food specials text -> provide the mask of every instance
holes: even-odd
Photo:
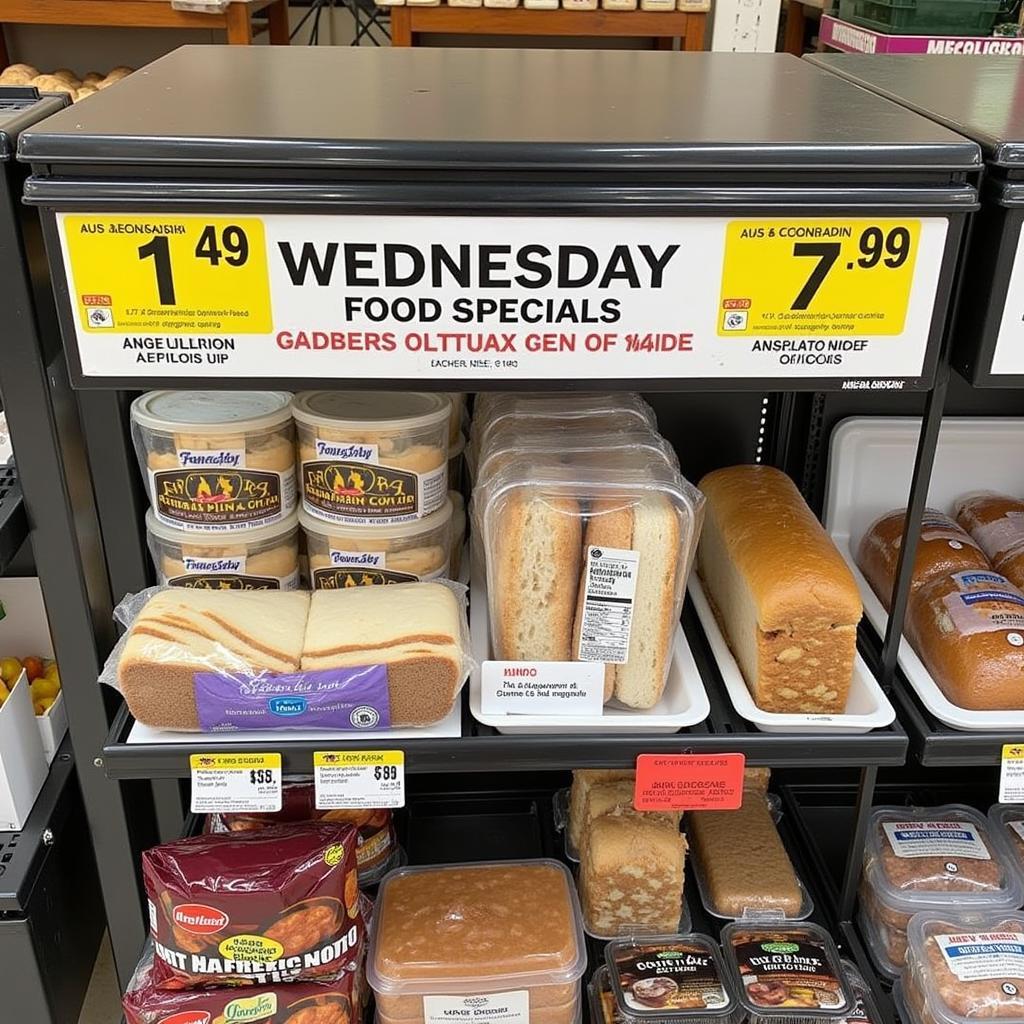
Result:
[[[375,216],[270,214],[250,217],[57,214],[82,375],[214,376],[519,378],[818,377],[914,379],[923,372],[947,227],[945,218],[839,218],[736,220],[710,217],[616,218]]]

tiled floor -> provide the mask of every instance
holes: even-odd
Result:
[[[104,935],[90,985],[78,1024],[119,1024],[121,1018],[120,997],[109,942]]]

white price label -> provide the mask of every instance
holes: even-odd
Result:
[[[1024,744],[1004,744],[1002,748],[998,801],[1004,803],[1020,804],[1024,803]]]
[[[559,217],[273,214],[252,217],[107,212],[56,214],[72,321],[84,376],[345,378],[350,379],[519,380],[702,378],[886,379],[893,388],[922,374],[948,226],[946,217],[575,217],[570,241]]]
[[[481,670],[481,706],[483,713],[488,715],[515,714],[558,716],[598,715],[603,713],[605,666],[598,662],[546,662],[484,661]]]
[[[282,763],[280,754],[201,754],[190,754],[191,780],[191,812],[196,813],[267,813],[280,811],[282,806]]]
[[[400,808],[405,806],[405,757],[403,751],[318,751],[313,754],[315,793],[315,805],[318,810]]]

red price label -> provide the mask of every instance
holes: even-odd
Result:
[[[638,811],[680,810],[736,810],[742,805],[745,754],[735,753],[702,755],[643,754],[637,757],[634,805]]]

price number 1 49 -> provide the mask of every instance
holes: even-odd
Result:
[[[245,265],[249,257],[249,243],[245,230],[237,225],[227,225],[219,233],[214,225],[206,225],[202,229],[193,253],[195,259],[208,261],[212,267],[218,267],[222,260],[228,267],[240,267]],[[138,256],[140,260],[152,259],[160,304],[164,306],[177,305],[169,239],[166,235],[156,235],[138,248]]]

